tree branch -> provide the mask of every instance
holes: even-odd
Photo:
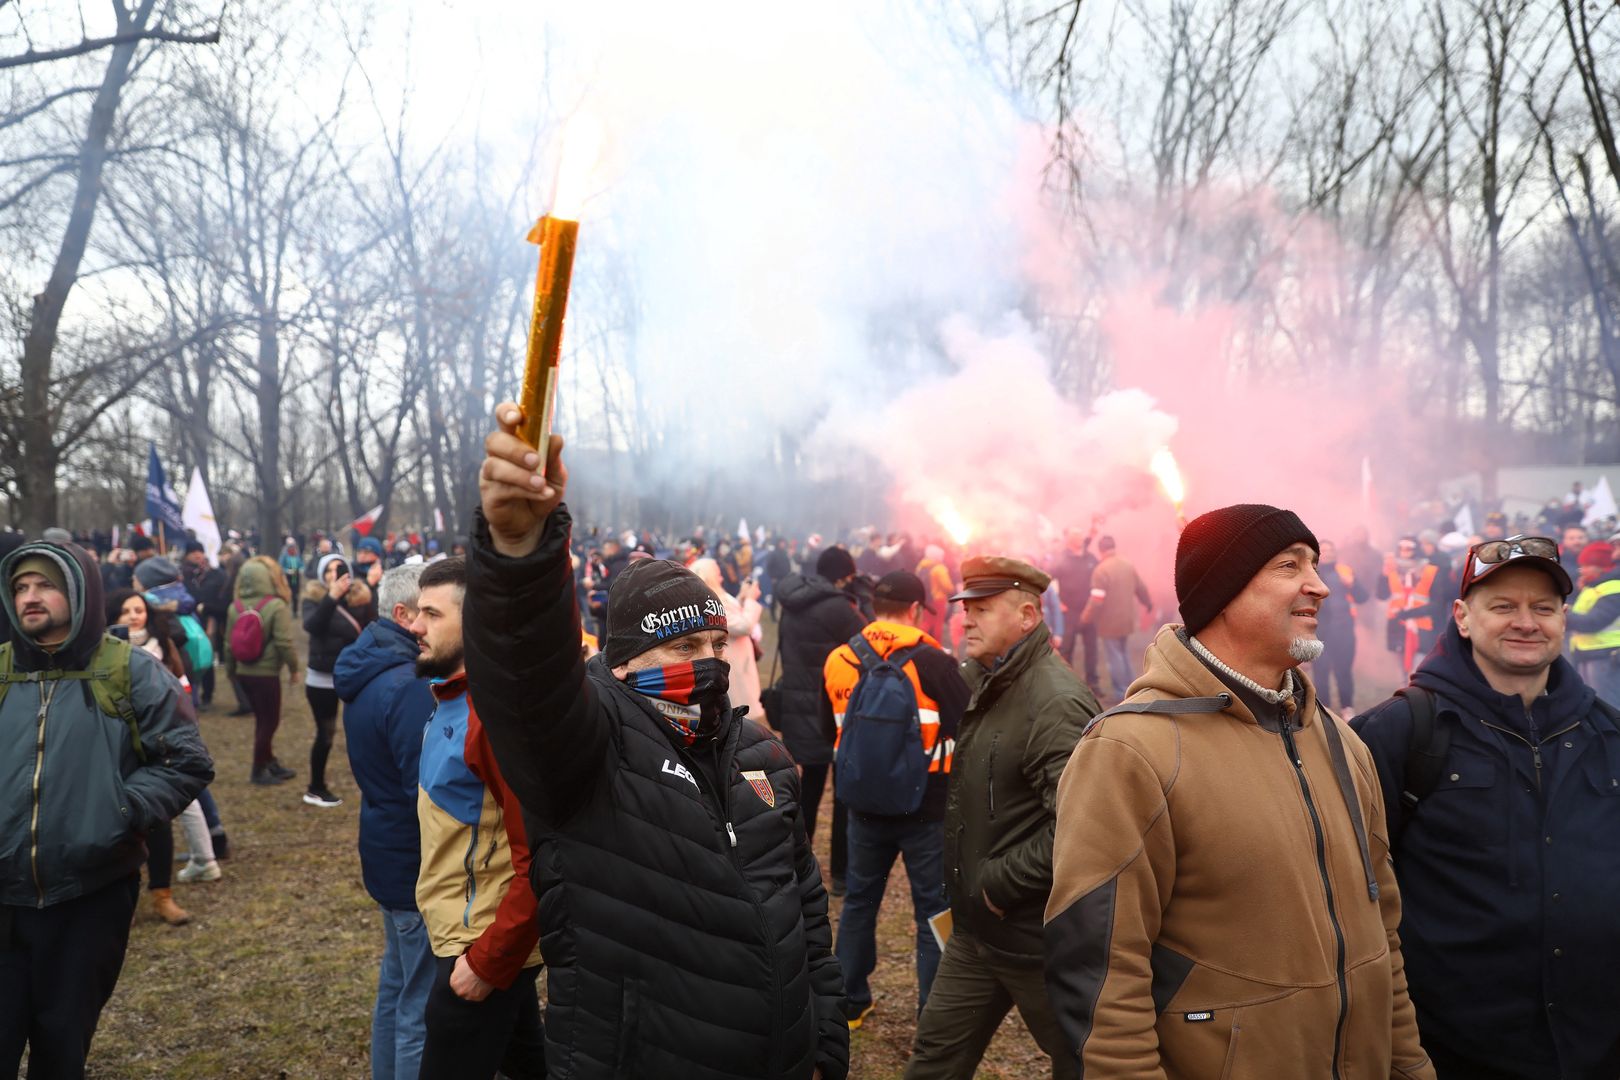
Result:
[[[74,45],[48,50],[29,50],[22,53],[0,58],[0,70],[76,57],[111,47],[145,41],[154,41],[184,44],[217,44],[221,38],[218,30],[200,34],[190,34],[159,29],[149,29],[118,34],[101,38],[87,38]]]

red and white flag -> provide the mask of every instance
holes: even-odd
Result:
[[[442,512],[437,506],[434,510],[435,532],[443,533],[445,530],[444,520]]]
[[[349,524],[348,528],[358,531],[363,536],[369,536],[371,530],[382,513],[383,505],[379,504]]]

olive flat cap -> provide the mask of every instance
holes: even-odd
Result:
[[[1038,597],[1045,592],[1051,581],[1050,575],[1023,561],[1003,556],[975,556],[962,563],[963,589],[949,598],[953,601],[988,597],[1013,589],[1019,589]]]

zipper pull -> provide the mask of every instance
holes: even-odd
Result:
[[[733,849],[737,847],[737,840],[732,823],[728,821],[726,824],[726,830],[730,841],[730,845]]]

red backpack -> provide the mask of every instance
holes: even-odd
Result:
[[[233,601],[238,618],[230,633],[229,646],[233,658],[240,663],[254,663],[262,657],[266,645],[263,625],[260,612],[274,597],[265,595],[251,610],[245,608],[241,600]]]

